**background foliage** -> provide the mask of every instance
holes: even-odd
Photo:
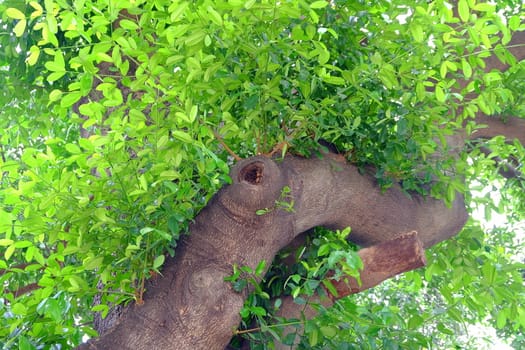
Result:
[[[521,1],[501,1],[496,4],[462,0],[456,16],[447,2],[391,1],[204,1],[8,0],[0,3],[0,121],[1,125],[0,234],[0,281],[5,291],[0,299],[0,341],[5,348],[69,348],[80,342],[84,334],[95,335],[90,328],[91,311],[107,312],[107,303],[141,302],[145,279],[160,270],[166,254],[173,255],[179,236],[186,233],[188,223],[219,187],[229,181],[227,174],[232,158],[225,145],[242,157],[275,151],[311,155],[322,138],[358,166],[374,165],[377,179],[386,189],[392,182],[401,182],[405,189],[451,201],[456,190],[467,192],[473,208],[482,204],[488,217],[495,212],[504,214],[508,224],[488,231],[472,220],[459,236],[429,251],[430,266],[423,272],[411,272],[368,293],[343,300],[335,308],[307,326],[307,347],[412,348],[461,345],[455,335],[466,332],[468,324],[487,323],[518,345],[525,341],[518,335],[525,327],[524,290],[522,277],[523,261],[515,260],[524,245],[514,236],[512,223],[523,221],[523,178],[501,181],[493,158],[514,153],[520,168],[525,153],[522,145],[492,140],[492,154],[484,155],[474,143],[456,157],[448,138],[466,122],[468,132],[474,131],[474,113],[523,115],[523,63],[517,63],[505,50],[513,31],[524,29]],[[482,58],[493,54],[513,67],[507,72],[484,72]],[[484,189],[496,186],[500,202],[470,196],[470,189]],[[273,335],[265,331],[258,336],[263,348],[270,343]],[[264,325],[271,309],[255,315]],[[101,292],[102,304],[93,307],[91,298]],[[111,26],[123,9],[127,13],[118,26]],[[466,79],[470,82],[462,88],[457,83]]]

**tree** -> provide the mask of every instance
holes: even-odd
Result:
[[[2,119],[0,241],[2,252],[0,280],[5,289],[0,305],[4,313],[0,332],[5,348],[74,347],[82,343],[84,335],[99,336],[91,326],[92,312],[116,321],[105,334],[80,348],[223,349],[227,346],[265,348],[273,342],[311,347],[430,347],[434,342],[450,346],[469,323],[489,322],[505,336],[517,335],[525,326],[523,263],[512,258],[524,246],[513,236],[512,225],[524,220],[523,164],[525,137],[524,105],[524,15],[520,2],[479,3],[463,0],[452,6],[445,2],[249,1],[117,1],[2,2]],[[508,227],[484,232],[470,214],[477,203],[507,215]],[[380,293],[339,300],[327,311],[326,305],[425,263],[428,267],[383,286]],[[497,185],[501,200],[476,199],[474,190]],[[109,310],[127,304],[122,317]],[[316,312],[321,316],[315,321],[305,320]],[[240,344],[243,333],[252,343]],[[517,346],[525,339],[512,337]]]

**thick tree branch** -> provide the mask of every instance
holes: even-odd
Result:
[[[518,170],[515,166],[511,164],[511,160],[505,160],[498,156],[491,158],[497,163],[498,169],[500,175],[507,179],[515,178],[519,178],[523,176],[522,172]],[[489,148],[482,146],[480,150],[485,156],[489,156],[492,152]]]
[[[368,248],[362,249],[359,253],[365,263],[365,268],[361,275],[362,283],[360,287],[355,280],[349,279],[349,283],[343,282],[335,284],[338,291],[338,296],[345,296],[371,287],[399,273],[413,269],[410,264],[415,263],[414,268],[424,265],[424,257],[422,249],[414,247],[414,251],[411,260],[403,254],[405,248],[406,239],[410,240],[414,238],[409,235],[402,239],[405,243],[400,243],[395,238],[390,241],[384,241]],[[510,117],[501,118],[494,116],[488,116],[478,111],[475,121],[479,124],[484,124],[486,128],[477,129],[470,138],[486,138],[503,135],[510,141],[517,139],[525,146],[525,119]],[[458,223],[455,228],[448,227],[441,229],[435,228],[435,232],[428,234],[423,228],[422,242],[415,245],[419,247],[420,243],[427,247],[437,242],[431,237],[442,237],[444,232],[457,232],[463,225],[460,217],[465,217],[462,198],[458,198],[453,206],[452,214],[448,213],[442,216],[442,220],[448,220],[449,216],[455,217],[452,221]],[[353,225],[352,219],[355,215],[350,216],[340,213],[342,218],[333,228],[341,228],[347,225],[352,227],[353,240],[366,245],[371,242],[365,242],[368,238],[362,241],[362,233],[367,231],[372,225],[366,223],[374,222],[375,214],[363,218],[365,224],[361,227]],[[312,308],[300,306],[294,303],[292,297],[286,297],[283,302],[279,315],[292,318],[300,318],[301,314],[308,318],[315,317],[316,311]],[[516,32],[507,46],[510,53],[515,57],[516,61],[525,60],[525,32]],[[508,64],[501,61],[495,54],[484,59],[485,65],[485,71],[497,70],[504,71],[508,68]],[[451,139],[457,150],[462,148],[466,139],[464,135],[458,134]],[[503,172],[503,176],[513,176],[517,174],[511,167]],[[400,217],[400,222],[408,221],[413,228],[418,225],[405,217]],[[378,272],[370,272],[366,267],[377,265]],[[331,301],[316,299],[325,306],[331,305]],[[431,211],[432,204],[428,203],[420,208]],[[462,88],[468,86],[468,81],[457,81]],[[432,219],[427,217],[423,220],[431,223]],[[398,206],[410,205],[410,203],[399,203]],[[387,261],[393,259],[394,264],[389,265]],[[396,206],[387,199],[388,205]],[[388,212],[388,207],[383,207],[384,212]],[[379,216],[381,222],[384,214]],[[421,215],[414,213],[414,217]]]
[[[354,278],[349,276],[338,280],[332,280],[332,283],[337,291],[337,295],[333,295],[327,290],[328,294],[332,300],[336,300],[352,294],[358,293],[375,286],[386,280],[404,272],[410,271],[416,269],[425,265],[426,263],[423,246],[416,232],[414,231],[400,235],[391,240],[377,244],[367,248],[361,249],[358,253],[363,263],[364,267],[360,274],[360,283]]]
[[[454,235],[462,228],[467,218],[463,197],[458,194],[450,209],[441,201],[430,198],[424,199],[418,195],[408,196],[397,183],[387,191],[381,190],[373,177],[361,175],[356,167],[347,163],[335,155],[327,154],[324,159],[316,159],[286,158],[287,162],[301,173],[301,187],[308,190],[303,193],[302,200],[297,202],[295,219],[298,231],[303,232],[315,226],[323,226],[333,229],[353,228],[348,240],[365,247],[392,239],[400,232],[418,231],[424,247],[429,247]],[[323,215],[318,215],[321,208]],[[308,171],[304,171],[308,165]]]
[[[478,129],[473,133],[472,138],[491,138],[502,134],[507,140],[511,141],[516,139],[519,140],[522,145],[525,145],[525,119],[514,117],[506,117],[504,118],[489,116],[479,113],[476,118],[476,123],[485,125],[488,127]]]
[[[495,116],[488,116],[478,111],[475,120],[477,123],[487,125],[487,128],[479,129],[471,136],[474,138],[487,138],[499,135],[504,135],[508,140],[518,139],[525,146],[525,119],[510,116],[503,118]],[[508,50],[517,62],[525,60],[525,31],[513,33],[511,41],[507,44]],[[485,65],[485,71],[489,72],[493,70],[501,71],[505,71],[510,67],[507,63],[500,60],[497,56],[493,54],[484,59]],[[460,81],[461,86],[465,86],[469,82]]]
[[[325,307],[330,307],[337,300],[352,294],[358,293],[370,288],[374,287],[386,280],[404,272],[416,269],[425,265],[426,261],[422,244],[416,232],[412,231],[398,236],[391,240],[377,244],[367,248],[361,249],[358,253],[363,263],[363,269],[360,273],[361,284],[354,278],[350,276],[344,276],[338,280],[331,281],[337,291],[337,295],[333,295],[327,288],[325,291],[329,298],[320,299],[317,295],[310,299],[310,304],[320,304]],[[282,298],[282,304],[276,316],[288,318],[299,319],[305,318],[309,319],[317,316],[317,309],[308,305],[297,305],[291,296]],[[284,332],[285,335],[293,332],[302,333],[293,327],[285,327]],[[276,344],[276,349],[281,350],[290,349],[289,345]]]

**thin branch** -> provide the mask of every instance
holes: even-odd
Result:
[[[241,161],[239,160],[243,159],[234,152],[231,149],[224,141],[222,137],[216,131],[212,129],[212,131],[215,137],[224,148],[236,161]]]
[[[16,298],[20,296],[31,292],[42,287],[37,284],[38,283],[31,283],[18,289],[13,291],[9,291],[9,290],[3,292],[6,293],[12,293],[15,297]]]
[[[0,276],[4,275],[4,274],[13,269],[24,269],[29,265],[31,265],[28,263],[23,263],[18,265],[12,266],[6,269],[0,269]]]
[[[520,178],[523,176],[522,172],[518,170],[515,166],[511,164],[509,160],[505,160],[498,156],[492,158],[498,166],[498,171],[500,175],[507,179],[516,178]],[[490,148],[482,146],[480,150],[485,156],[489,156],[492,152]]]

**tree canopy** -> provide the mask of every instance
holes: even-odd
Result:
[[[408,197],[435,198],[450,205],[462,195],[472,216],[458,236],[427,250],[427,268],[407,273],[372,290],[342,299],[313,321],[274,318],[284,295],[292,295],[302,305],[327,280],[325,274],[335,267],[358,274],[360,263],[346,237],[352,237],[352,229],[333,231],[318,227],[310,235],[296,265],[290,267],[276,259],[260,286],[258,282],[272,261],[260,262],[260,268],[233,267],[230,282],[239,291],[250,285],[253,292],[241,310],[242,322],[238,336],[250,337],[253,349],[269,348],[276,339],[286,342],[277,325],[303,325],[305,348],[388,348],[477,347],[468,325],[487,325],[518,348],[525,344],[524,267],[525,180],[523,175],[525,127],[514,137],[475,138],[486,130],[479,116],[497,119],[524,118],[525,64],[513,55],[525,42],[512,40],[525,29],[522,1],[478,2],[474,0],[446,1],[279,1],[53,0],[35,1],[7,0],[0,2],[0,172],[0,280],[3,290],[0,300],[0,342],[6,349],[75,348],[86,336],[97,337],[91,323],[95,311],[105,317],[113,304],[146,304],[147,280],[160,277],[165,260],[176,255],[178,242],[188,234],[189,224],[220,188],[233,182],[227,174],[236,160],[262,154],[279,160],[288,155],[319,158],[328,150],[338,154],[367,174],[372,174],[384,192],[399,184]],[[293,211],[293,200],[284,186],[276,207]],[[481,225],[480,216],[490,223],[495,215],[502,217],[494,227]],[[240,339],[233,339],[232,346],[240,346]]]

